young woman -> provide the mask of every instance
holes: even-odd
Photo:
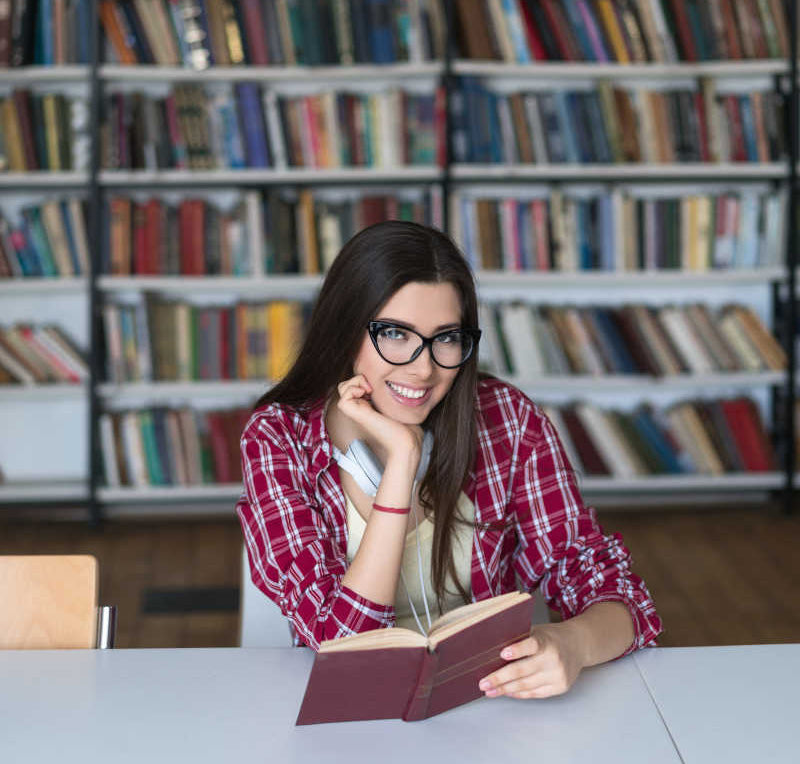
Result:
[[[450,239],[439,231],[416,224],[394,221],[371,226],[350,239],[336,258],[321,289],[299,357],[287,376],[261,399],[240,440],[245,491],[237,506],[249,554],[253,581],[289,617],[298,641],[317,649],[321,641],[400,623],[417,627],[458,605],[516,590],[541,590],[547,603],[561,613],[563,622],[532,627],[531,636],[502,652],[508,663],[479,683],[487,696],[544,697],[567,691],[582,669],[653,643],[662,627],[644,583],[630,569],[630,557],[619,536],[604,536],[592,509],[583,505],[572,470],[554,428],[537,405],[511,385],[477,372],[479,334],[474,280],[468,266]]]

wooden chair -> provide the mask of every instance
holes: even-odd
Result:
[[[0,649],[55,649],[113,647],[115,621],[113,608],[98,608],[98,564],[95,557],[87,555],[0,556]]]

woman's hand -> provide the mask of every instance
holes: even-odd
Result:
[[[375,409],[370,400],[372,388],[369,382],[363,374],[358,374],[338,385],[338,400],[336,404],[339,411],[356,423],[380,449],[386,463],[395,456],[414,462],[414,473],[420,457],[424,432],[420,426],[404,424],[382,414]]]
[[[531,636],[504,649],[500,655],[510,663],[479,681],[479,687],[487,697],[507,696],[517,698],[544,698],[565,693],[574,683],[585,664],[579,642],[573,630],[565,623],[536,626],[532,629]]]

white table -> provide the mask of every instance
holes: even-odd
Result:
[[[567,695],[542,701],[515,701],[507,698],[481,699],[422,722],[380,721],[294,727],[312,659],[309,649],[232,649],[210,649],[0,652],[0,763],[71,764],[166,762],[180,764],[273,762],[277,764],[331,762],[375,764],[389,762],[516,762],[552,764],[563,762],[646,762],[650,764],[681,761],[632,657],[586,671]]]
[[[685,764],[713,762],[758,764],[800,762],[800,742],[797,734],[800,717],[800,644],[701,648],[678,648],[646,650],[635,655],[635,660]]]

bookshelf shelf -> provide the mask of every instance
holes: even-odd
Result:
[[[128,399],[145,399],[149,401],[174,398],[216,398],[227,403],[238,398],[254,399],[264,393],[269,386],[268,381],[258,380],[227,380],[221,381],[148,382],[115,384],[105,383],[98,385],[98,394],[103,398],[121,403]]]
[[[736,163],[677,163],[673,164],[647,163],[621,165],[609,164],[520,164],[516,165],[502,164],[454,164],[451,170],[453,179],[463,183],[507,182],[519,180],[543,181],[552,180],[573,180],[583,182],[600,179],[637,180],[652,182],[695,179],[710,180],[749,179],[774,180],[786,178],[788,171],[786,164],[782,162],[758,163],[740,162]]]
[[[0,68],[0,85],[25,86],[32,84],[71,83],[87,83],[90,70],[89,65],[66,65],[62,66],[33,66]]]
[[[108,188],[123,188],[157,186],[225,186],[306,185],[367,183],[374,184],[398,182],[406,184],[412,182],[427,183],[441,181],[443,170],[434,166],[417,167],[398,166],[394,167],[365,167],[334,169],[301,168],[280,170],[256,169],[197,171],[182,170],[140,171],[126,171],[106,170],[99,173],[99,184]]]
[[[765,473],[750,473],[728,474],[717,476],[689,474],[660,475],[629,478],[585,477],[580,480],[581,491],[596,493],[625,492],[660,492],[664,491],[689,492],[694,491],[775,490],[783,487],[785,478],[782,472],[767,472]]]
[[[489,61],[458,60],[453,63],[453,73],[464,76],[477,76],[507,79],[519,78],[545,80],[614,78],[619,79],[641,78],[652,79],[667,79],[705,76],[710,77],[729,77],[733,78],[773,76],[790,73],[787,61],[780,59],[725,61],[665,64],[649,63],[643,64],[539,62],[530,64],[511,64]]]
[[[208,82],[253,81],[261,83],[307,82],[312,81],[316,83],[357,82],[386,79],[393,80],[437,77],[443,73],[445,67],[440,61],[427,63],[374,65],[332,66],[313,67],[305,66],[276,66],[258,67],[254,66],[210,67],[204,70],[196,70],[185,67],[169,67],[150,65],[127,66],[121,65],[104,65],[99,68],[99,76],[104,80],[112,82]]]
[[[241,493],[242,489],[241,484],[233,483],[231,484],[209,484],[186,486],[163,486],[104,488],[98,488],[98,499],[105,503],[155,503],[169,501],[179,502],[188,500],[229,501],[235,501]]]
[[[63,277],[51,278],[29,277],[27,278],[0,279],[0,296],[6,295],[8,296],[28,294],[57,294],[55,295],[78,293],[85,291],[88,287],[88,280],[84,277]]]
[[[635,288],[660,286],[666,288],[681,286],[766,284],[781,280],[786,276],[785,269],[776,267],[707,271],[639,271],[623,272],[583,271],[579,272],[493,271],[480,270],[475,272],[479,289],[533,288],[540,287],[570,289],[574,287]],[[139,291],[162,291],[177,294],[196,294],[231,293],[271,298],[306,297],[321,287],[323,275],[288,274],[273,274],[259,277],[242,276],[100,276],[97,280],[98,288],[107,293]],[[46,291],[51,286],[32,284],[29,290],[24,285],[8,284],[9,291]],[[62,286],[65,292],[80,288],[80,284]],[[7,286],[0,281],[0,295]],[[59,291],[59,287],[52,285],[53,291]]]
[[[103,292],[147,291],[162,291],[177,294],[203,294],[230,293],[267,298],[307,297],[317,290],[322,282],[322,277],[313,275],[276,275],[260,277],[241,277],[165,276],[161,277],[139,276],[128,277],[110,276],[102,276],[98,278],[98,286]]]
[[[85,501],[88,497],[88,489],[85,481],[75,480],[64,480],[62,481],[38,481],[34,482],[20,481],[15,481],[0,485],[0,503],[52,501]]]
[[[583,477],[579,483],[583,493],[605,494],[619,492],[628,492],[658,493],[666,491],[684,492],[717,490],[721,492],[735,490],[739,491],[776,490],[783,486],[784,476],[781,472],[745,473],[716,476],[691,474],[655,475],[630,478]],[[141,503],[178,502],[190,500],[223,501],[236,501],[243,487],[237,483],[227,484],[207,484],[192,486],[161,486],[102,488],[98,489],[98,499],[104,503]]]
[[[617,375],[599,376],[581,375],[563,376],[559,375],[543,376],[537,379],[519,379],[508,377],[508,381],[530,394],[539,395],[556,392],[563,393],[588,393],[631,391],[652,392],[658,390],[701,390],[730,387],[750,387],[779,385],[785,382],[785,372],[760,372],[756,373],[739,373],[696,375],[691,374],[656,377],[641,375]]]
[[[786,274],[783,268],[772,267],[692,272],[688,271],[584,272],[475,271],[479,289],[533,288],[538,287],[569,289],[576,287],[635,288],[660,286],[666,288],[681,286],[766,284],[783,279]],[[270,298],[307,297],[322,285],[323,275],[275,274],[260,277],[208,276],[102,276],[97,278],[98,288],[107,293],[139,291],[161,291],[176,294],[195,294],[232,293]],[[0,295],[5,287],[0,281]],[[20,285],[19,291],[27,291]]]
[[[0,191],[6,190],[17,191],[27,189],[50,189],[54,188],[65,189],[85,189],[89,181],[89,174],[85,172],[75,171],[54,172],[46,171],[27,171],[25,172],[12,172],[0,173]]]
[[[786,269],[779,267],[699,271],[679,271],[657,270],[621,272],[593,271],[566,272],[562,271],[528,272],[476,271],[479,287],[505,288],[525,286],[536,287],[570,288],[578,286],[590,287],[594,286],[611,288],[628,287],[637,288],[658,286],[672,288],[676,286],[762,284],[780,280],[786,277]]]
[[[0,385],[0,402],[20,402],[64,400],[77,400],[84,399],[87,394],[87,384],[55,383],[53,384],[19,385]]]

